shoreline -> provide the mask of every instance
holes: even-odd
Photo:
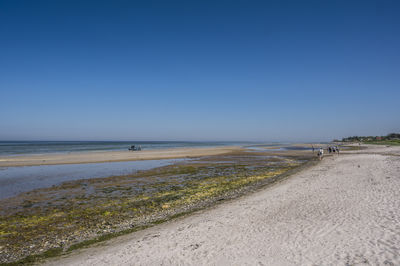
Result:
[[[311,160],[311,154],[298,152],[285,154],[289,157],[265,156],[265,153],[259,154],[242,151],[234,151],[227,154],[206,156],[195,160],[136,173],[132,175],[79,180],[64,183],[55,187],[39,189],[3,201],[3,236],[8,236],[7,256],[4,261],[15,261],[28,255],[26,262],[44,252],[44,255],[55,252],[62,252],[99,241],[95,239],[102,239],[134,231],[145,226],[157,224],[194,211],[214,206],[216,203],[240,196],[288,176],[299,166],[305,163],[304,159]],[[81,228],[78,224],[86,224],[85,228]],[[20,245],[26,246],[21,251]],[[33,236],[30,232],[37,232]]]
[[[76,164],[95,163],[118,162],[130,161],[147,160],[175,159],[184,158],[192,158],[206,156],[218,155],[235,151],[241,151],[243,148],[239,146],[224,146],[222,147],[206,147],[184,148],[156,149],[152,150],[132,151],[94,151],[86,152],[64,153],[52,153],[44,154],[26,155],[4,156],[0,156],[0,167],[32,166],[43,165]]]
[[[133,261],[139,264],[164,264],[168,265],[185,264],[256,264],[260,263],[269,265],[330,264],[334,265],[367,263],[377,265],[395,265],[400,263],[399,249],[400,233],[398,226],[400,219],[398,191],[400,187],[399,171],[400,159],[387,153],[400,152],[400,148],[390,148],[386,150],[379,149],[380,153],[343,152],[339,157],[329,156],[313,167],[298,172],[279,182],[243,196],[168,222],[130,234],[114,238],[104,243],[60,257],[47,260],[45,265],[79,265],[83,263],[90,265],[106,265],[110,263],[126,265]]]

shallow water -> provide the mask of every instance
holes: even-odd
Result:
[[[272,151],[270,152],[277,151],[284,151],[301,150],[312,150],[312,148],[311,147],[303,146],[285,146],[281,147],[277,146],[250,146],[245,148],[249,149],[251,151]]]
[[[186,159],[166,159],[164,160],[150,160],[140,161],[118,162],[79,164],[53,165],[14,167],[0,168],[0,199],[11,197],[16,195],[22,192],[26,192],[34,189],[48,187],[60,184],[63,182],[81,179],[98,178],[131,174],[140,170],[145,170],[168,165],[184,160]]]

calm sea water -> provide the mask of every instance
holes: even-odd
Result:
[[[0,141],[0,156],[32,154],[57,153],[79,152],[92,151],[110,151],[127,150],[132,145],[140,145],[143,150],[190,147],[209,147],[229,145],[245,145],[249,143],[229,142],[190,142],[168,141],[89,141]]]
[[[122,162],[100,163],[57,165],[27,166],[21,167],[0,167],[0,199],[11,197],[17,195],[18,193],[30,191],[30,190],[60,184],[67,181],[90,178],[98,178],[119,175],[123,175],[130,174],[139,170],[147,170],[153,168],[172,164],[183,159],[166,160],[157,160]],[[144,150],[174,148],[193,147],[210,147],[232,145],[246,146],[253,145],[255,143],[233,142],[206,142],[148,141],[123,141],[119,142],[93,141],[20,141],[13,142],[9,141],[0,141],[0,156],[12,156],[30,154],[63,153],[76,152],[126,150],[132,145],[140,145]]]
[[[117,162],[99,163],[77,164],[55,165],[28,166],[18,167],[0,167],[0,199],[2,199],[17,195],[17,194],[39,188],[48,187],[68,181],[83,179],[98,178],[113,176],[128,175],[140,170],[145,170],[168,165],[183,161],[186,159],[166,159],[162,160],[153,160],[139,161]]]

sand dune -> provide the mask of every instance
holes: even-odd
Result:
[[[400,157],[376,154],[348,154],[326,158],[318,165],[295,175],[285,181],[264,190],[192,215],[188,217],[172,221],[146,230],[114,239],[102,245],[79,251],[66,257],[46,262],[50,265],[350,265],[361,264],[384,265],[400,265]],[[390,149],[391,153],[399,153],[400,147]],[[386,153],[386,149],[380,146],[380,152]]]

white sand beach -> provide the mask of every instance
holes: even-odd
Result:
[[[120,237],[87,249],[79,250],[67,256],[47,261],[47,265],[360,265],[400,265],[400,147],[376,147],[367,150],[351,152],[337,156],[326,157],[320,164],[298,173],[279,183],[247,196],[221,204],[215,207],[138,232]]]

